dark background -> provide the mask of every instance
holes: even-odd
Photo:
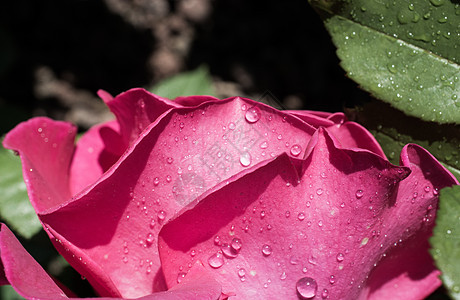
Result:
[[[163,0],[65,0],[17,0],[1,2],[0,12],[0,135],[22,120],[38,114],[74,122],[83,130],[110,117],[96,93],[97,89],[104,89],[114,95],[133,87],[149,87],[164,78],[206,64],[209,68],[215,84],[217,96],[221,98],[239,95],[258,98],[268,89],[286,108],[302,108],[314,110],[341,111],[344,105],[353,105],[355,98],[363,97],[356,84],[345,78],[329,36],[320,19],[306,1],[287,1],[282,4],[278,1],[204,0],[171,1]]]

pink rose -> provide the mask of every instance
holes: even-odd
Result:
[[[432,155],[417,145],[406,145],[401,154],[400,167],[390,164],[373,136],[359,125],[348,121],[342,113],[335,114],[301,111],[278,111],[261,103],[238,97],[222,100],[206,96],[182,97],[172,101],[151,94],[142,89],[133,89],[114,98],[102,91],[100,95],[118,119],[92,128],[74,146],[75,128],[70,124],[37,117],[19,125],[5,137],[4,146],[19,152],[30,199],[46,231],[57,249],[77,271],[87,278],[101,297],[157,299],[216,299],[234,295],[236,299],[411,299],[422,299],[440,286],[439,275],[428,252],[428,241],[434,222],[440,188],[459,183]],[[0,232],[1,260],[4,272],[0,279],[10,284],[25,298],[56,299],[68,297],[25,251],[4,224]]]

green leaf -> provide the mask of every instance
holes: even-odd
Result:
[[[347,71],[348,76],[373,95],[410,115],[429,121],[441,123],[460,123],[460,5],[448,0],[381,1],[347,0],[325,1],[309,0],[324,18],[325,25],[331,35],[343,68]]]
[[[21,160],[10,151],[0,146],[0,218],[6,222],[14,231],[26,238],[30,238],[39,231],[42,227],[31,204],[30,204],[22,174]]]
[[[442,189],[440,195],[440,206],[437,214],[436,225],[433,231],[433,236],[429,239],[432,247],[430,251],[438,268],[442,271],[441,278],[450,295],[454,299],[460,299],[460,211],[460,186],[455,186]]]
[[[407,116],[401,112],[380,101],[373,101],[356,110],[349,110],[348,114],[354,116],[351,118],[360,123],[373,133],[390,161],[395,164],[399,164],[399,155],[403,146],[409,143],[414,143],[423,147],[429,151],[460,181],[460,126],[456,125],[441,125],[431,122],[426,122],[416,118]]]
[[[180,96],[203,95],[214,95],[214,91],[211,78],[207,66],[201,66],[193,71],[182,73],[160,82],[150,89],[151,92],[166,98],[173,99]]]
[[[7,300],[21,300],[26,299],[21,296],[9,285],[4,285],[6,286],[0,286],[0,299]]]

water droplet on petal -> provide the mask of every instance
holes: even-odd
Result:
[[[153,183],[156,187],[159,183],[160,182],[158,177],[155,177]]]
[[[213,268],[217,268],[221,267],[224,263],[224,261],[222,253],[218,252],[217,253],[208,258],[208,264]]]
[[[221,246],[221,250],[224,255],[228,258],[236,258],[238,255],[237,251],[236,251],[231,247],[232,246],[226,243],[223,243]]]
[[[334,284],[335,282],[335,276],[333,275],[331,275],[329,279],[330,284]]]
[[[324,299],[328,298],[329,293],[327,289],[324,289],[321,295],[322,298]]]
[[[303,277],[297,281],[296,288],[299,295],[304,299],[310,299],[316,296],[317,290],[317,285],[316,281],[312,278],[308,277]]]
[[[317,196],[318,195],[321,195],[323,192],[324,191],[320,188],[319,187],[316,191]]]
[[[298,218],[301,222],[302,221],[305,219],[305,214],[301,212],[298,214]]]
[[[172,157],[168,157],[167,159],[167,163],[170,164],[172,164],[174,160]]]
[[[260,119],[261,115],[260,109],[257,107],[251,107],[246,111],[245,116],[246,121],[250,123],[254,123],[258,121]]]
[[[235,123],[231,122],[230,122],[228,126],[228,127],[230,130],[234,130],[236,127]]]
[[[146,244],[149,245],[151,245],[154,241],[154,235],[151,233],[150,232],[147,236],[146,240]]]
[[[359,199],[363,197],[364,192],[361,190],[357,190],[355,194],[356,198]]]
[[[266,256],[268,256],[272,254],[272,249],[270,245],[264,244],[262,247],[262,253]]]
[[[241,239],[237,238],[233,238],[231,242],[231,246],[235,251],[239,252],[242,246],[242,242]]]
[[[162,210],[158,212],[157,216],[160,221],[163,221],[165,219],[166,215],[165,211]]]
[[[285,280],[287,276],[286,272],[284,272],[280,275],[280,279],[282,280]]]
[[[429,186],[425,186],[424,190],[425,192],[429,192],[431,188]]]
[[[179,273],[178,274],[177,279],[177,283],[181,283],[181,281],[185,278],[186,274],[187,273],[181,272]]]
[[[244,268],[240,268],[238,271],[238,275],[240,278],[245,276],[246,272]]]
[[[342,253],[338,253],[336,257],[336,258],[338,262],[342,262],[344,259],[344,255]]]
[[[261,149],[266,149],[268,147],[268,143],[265,141],[261,143],[260,146]]]
[[[302,149],[300,145],[296,144],[295,144],[291,147],[290,152],[293,156],[297,156],[301,153]]]
[[[245,167],[249,166],[251,163],[251,157],[249,153],[250,152],[245,152],[242,154],[241,155],[239,160],[241,165]]]

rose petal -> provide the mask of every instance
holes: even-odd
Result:
[[[180,267],[187,269],[188,264],[196,260],[208,261],[207,267],[223,286],[223,292],[235,292],[238,298],[264,299],[272,297],[288,299],[297,297],[296,285],[300,279],[308,277],[303,283],[309,280],[312,286],[317,285],[316,295],[336,299],[357,299],[369,294],[368,284],[379,285],[365,279],[394,255],[395,251],[414,240],[425,238],[427,223],[422,221],[428,205],[436,205],[437,197],[426,197],[418,204],[425,208],[412,211],[407,210],[408,202],[397,193],[399,180],[399,190],[409,187],[417,180],[421,185],[427,185],[431,182],[416,172],[406,185],[405,180],[409,173],[407,168],[394,166],[381,157],[367,151],[343,149],[338,148],[325,130],[320,129],[317,135],[312,137],[309,154],[305,159],[300,181],[297,180],[297,168],[285,154],[267,164],[256,167],[243,176],[209,191],[203,199],[198,199],[192,208],[166,224],[160,233],[159,246],[167,286],[173,286]],[[430,273],[420,282],[411,282],[412,288],[427,292],[424,288],[437,286],[440,282]],[[424,161],[434,170],[441,171],[432,176],[440,176],[438,188],[450,184],[448,172],[434,168],[439,164],[435,161]],[[231,244],[234,238],[240,239],[241,248],[233,253],[222,243]],[[388,280],[403,285],[408,281],[398,280],[398,273],[387,273]],[[404,271],[411,274],[420,266],[407,263]]]
[[[308,111],[286,111],[300,118],[304,121],[316,128],[325,127],[340,141],[341,146],[345,148],[356,148],[367,149],[385,158],[386,157],[381,147],[372,134],[359,124],[354,122],[348,122],[344,114],[342,113],[334,113],[336,114]]]
[[[314,129],[298,119],[252,100],[235,98],[223,101],[207,102],[198,107],[177,108],[160,118],[145,130],[140,138],[106,174],[93,186],[65,205],[40,215],[42,221],[60,243],[53,242],[64,257],[95,286],[100,294],[117,296],[112,288],[104,289],[111,281],[123,297],[139,297],[163,290],[158,251],[156,246],[158,233],[162,225],[180,209],[208,189],[248,167],[286,151],[295,156],[302,156]]]
[[[44,117],[37,117],[20,124],[7,134],[2,144],[7,148],[18,151],[21,158],[23,169],[23,174],[31,203],[37,212],[39,212],[60,204],[65,200],[70,198],[71,194],[69,188],[69,174],[68,172],[74,148],[74,140],[76,132],[75,127],[69,123],[54,121]]]
[[[23,247],[6,225],[1,224],[0,239],[0,266],[3,266],[0,270],[4,276],[2,284],[11,284],[16,291],[22,296],[28,299],[39,299],[43,300],[68,299],[64,292],[60,289],[54,281],[46,272]],[[168,291],[153,294],[140,298],[146,300],[169,299],[173,300],[212,299],[219,299],[221,292],[221,287],[208,273],[201,264],[197,263],[191,269],[189,273],[184,276],[182,282]],[[114,300],[123,298],[93,298],[96,299],[110,299]],[[84,299],[74,297],[71,299]]]
[[[112,121],[91,128],[79,140],[75,150],[70,169],[70,189],[73,196],[91,184],[95,183],[99,177],[115,163],[126,149],[119,148],[116,142],[120,140],[119,131],[119,125],[117,121]]]
[[[216,98],[211,96],[181,96],[174,99],[174,102],[183,106],[197,106],[204,102],[211,101],[213,101],[220,100]]]
[[[369,278],[366,290],[367,294],[366,299],[422,299],[429,295],[441,285],[439,278],[440,273],[436,268],[428,251],[430,247],[428,239],[431,235],[436,215],[438,191],[447,186],[458,184],[457,180],[428,152],[420,146],[411,144],[404,147],[401,153],[401,165],[409,167],[413,173],[399,185],[398,194],[398,203],[392,221],[389,225],[398,226],[404,226],[400,223],[410,224],[419,227],[407,229],[414,231],[418,231],[418,235],[414,237],[409,241],[389,251],[386,259],[382,260]]]
[[[106,103],[110,109],[115,115],[120,125],[120,131],[122,139],[119,143],[113,143],[117,145],[123,144],[125,149],[133,142],[137,139],[141,132],[161,115],[170,109],[176,107],[181,107],[181,105],[177,104],[172,101],[150,93],[144,89],[140,88],[135,88],[120,94],[112,100],[107,101]]]
[[[323,116],[319,116],[308,111],[287,110],[286,112],[298,117],[307,123],[315,127],[315,128],[322,127],[327,127],[332,126],[336,123],[328,119]]]
[[[22,296],[29,299],[68,299],[65,294],[56,284],[53,280],[23,247],[6,225],[1,224],[0,239],[0,255],[4,273],[9,284]]]
[[[191,300],[195,299],[199,300],[212,299],[219,299],[221,295],[221,286],[209,273],[203,266],[202,262],[196,262],[187,274],[182,272],[176,280],[181,282],[167,291],[161,292],[140,298],[143,300],[182,300],[180,299]]]
[[[359,124],[354,122],[346,122],[339,125],[328,127],[329,132],[331,132],[337,139],[340,143],[342,147],[347,148],[366,149],[375,153],[383,158],[387,158],[386,157],[380,145],[372,134]]]

